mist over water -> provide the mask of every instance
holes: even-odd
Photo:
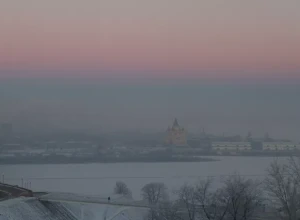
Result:
[[[178,118],[181,125],[185,127],[189,132],[200,132],[203,128],[207,133],[231,135],[239,134],[244,135],[250,130],[254,136],[263,136],[267,131],[272,137],[289,138],[299,142],[300,116],[299,118],[300,104],[298,97],[300,88],[298,84],[234,83],[211,83],[199,82],[189,83],[185,81],[173,83],[154,83],[136,82],[122,83],[102,81],[66,80],[21,80],[12,80],[0,81],[0,121],[12,123],[16,132],[49,132],[66,130],[88,132],[97,134],[110,131],[140,131],[151,132],[164,131],[174,117]]]
[[[224,179],[235,172],[246,178],[261,180],[266,177],[268,167],[275,158],[257,157],[232,157],[214,157],[220,160],[216,162],[205,162],[195,163],[191,162],[183,163],[139,163],[107,164],[72,164],[64,165],[60,164],[46,165],[7,165],[3,166],[3,172],[5,172],[6,181],[12,184],[20,184],[22,177],[25,182],[31,182],[32,189],[36,191],[65,192],[76,193],[90,195],[107,195],[112,192],[116,181],[124,181],[132,191],[135,199],[140,199],[141,188],[148,183],[153,182],[161,182],[165,183],[171,195],[174,190],[178,190],[184,183],[192,184],[205,179],[210,178],[214,178],[214,187],[219,187]],[[279,158],[280,163],[287,162],[286,158]]]

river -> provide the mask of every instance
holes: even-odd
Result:
[[[116,181],[121,180],[126,183],[133,193],[134,198],[140,198],[140,189],[146,184],[150,182],[164,182],[170,191],[176,190],[185,183],[194,183],[200,179],[204,179],[210,176],[215,177],[215,184],[220,184],[223,178],[235,172],[248,178],[252,178],[263,179],[270,164],[276,158],[268,157],[211,157],[220,160],[215,162],[185,162],[163,163],[122,163],[100,164],[62,164],[40,165],[0,165],[0,176],[4,175],[4,182],[16,185],[23,185],[35,191],[70,192],[91,195],[106,195],[112,192]],[[283,162],[286,158],[277,158]]]

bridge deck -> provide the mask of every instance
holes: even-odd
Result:
[[[30,196],[32,195],[32,191],[18,186],[9,185],[9,184],[0,183],[0,199],[2,198],[13,197],[26,196]]]

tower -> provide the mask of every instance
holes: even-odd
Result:
[[[179,125],[177,118],[175,118],[173,123],[172,127],[168,127],[167,132],[165,143],[168,145],[179,146],[187,146],[186,133],[185,129]]]

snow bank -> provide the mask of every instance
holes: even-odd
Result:
[[[69,220],[100,220],[104,219],[109,220],[138,220],[143,219],[147,212],[147,209],[143,209],[139,208],[113,205],[101,204],[90,204],[86,203],[82,204],[77,202],[76,203],[68,202],[62,202],[40,201],[35,198],[18,198],[0,202],[0,220]]]

